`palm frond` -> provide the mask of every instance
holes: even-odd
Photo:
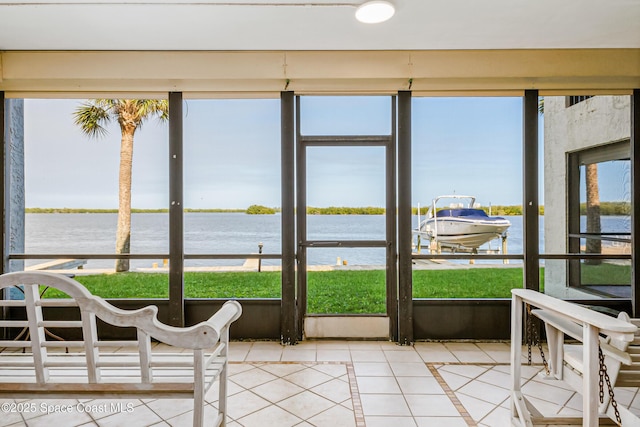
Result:
[[[146,100],[133,100],[133,106],[136,110],[136,114],[138,119],[138,127],[151,118],[154,117],[161,121],[167,121],[169,117],[168,113],[169,105],[167,100],[148,99]]]
[[[149,100],[125,99],[95,99],[84,103],[74,112],[75,124],[78,125],[85,134],[91,137],[101,137],[106,135],[107,131],[105,127],[111,120],[117,120],[121,126],[128,125],[132,125],[136,128],[140,128],[142,123],[153,117],[157,117],[161,121],[167,121],[169,105],[167,100],[159,100],[153,99]]]
[[[113,107],[112,100],[106,100],[103,99],[86,102],[79,106],[74,113],[75,124],[79,126],[83,133],[84,133],[90,137],[98,138],[104,136],[108,133],[105,127],[103,126],[109,123],[111,119],[111,110]]]

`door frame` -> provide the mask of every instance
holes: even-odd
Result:
[[[295,97],[295,109],[296,133],[295,137],[296,167],[296,230],[297,254],[296,259],[297,269],[296,282],[297,306],[296,315],[298,339],[302,339],[304,334],[304,320],[307,314],[307,248],[312,247],[319,248],[342,247],[356,248],[376,247],[386,249],[386,315],[389,319],[389,338],[393,341],[398,341],[398,286],[397,265],[396,168],[396,96],[390,96],[391,108],[391,134],[384,135],[301,135],[301,118],[300,95]],[[386,240],[334,240],[328,241],[307,239],[307,194],[306,190],[307,180],[307,147],[385,147],[385,218]],[[345,315],[344,317],[365,317],[361,315],[354,316]]]

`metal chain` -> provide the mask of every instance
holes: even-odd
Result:
[[[526,324],[526,337],[528,356],[528,366],[532,365],[532,351],[531,353],[532,345],[532,335],[533,337],[532,331],[531,310],[531,306],[528,304],[526,304],[526,317],[527,315]]]
[[[533,322],[533,316],[531,312],[531,307],[528,303],[526,306],[527,318],[526,322],[527,324],[527,334],[528,356],[528,364],[531,365],[531,347],[533,343],[538,347],[546,375],[549,375],[550,373],[549,367],[542,347],[541,341],[539,338],[537,327],[534,327]]]
[[[546,360],[544,352],[542,346],[541,342],[538,338],[537,340],[537,344],[540,354],[545,371],[546,375],[550,375],[550,371],[549,368],[548,363]]]
[[[599,353],[599,388],[599,393],[600,403],[604,402],[604,390],[603,378],[607,385],[608,392],[611,404],[614,409],[614,412],[618,426],[622,426],[622,423],[616,400],[615,401],[614,393],[607,370],[607,368],[604,362],[604,356],[600,345],[598,349]]]
[[[600,403],[604,403],[604,375],[605,371],[604,366],[603,355],[601,350],[599,347],[599,399]]]

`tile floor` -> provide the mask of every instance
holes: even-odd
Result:
[[[384,427],[424,426],[435,427],[477,426],[486,427],[511,426],[509,407],[509,345],[505,343],[417,343],[412,347],[402,347],[389,342],[312,341],[286,347],[274,342],[233,342],[230,347],[229,427],[275,426]],[[3,412],[0,417],[0,426],[190,426],[192,419],[192,401],[188,400],[63,400],[27,401],[35,404],[36,411],[28,413]],[[568,389],[550,385],[536,376],[541,369],[539,357],[534,353],[534,366],[523,366],[523,392],[545,414],[581,415],[581,396]],[[637,389],[616,389],[617,401],[640,412],[640,394]],[[213,418],[217,398],[212,390],[207,396],[209,419]],[[71,407],[71,413],[57,411],[55,405]],[[53,410],[51,414],[46,414],[47,407]]]

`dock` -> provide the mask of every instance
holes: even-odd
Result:
[[[25,271],[48,270],[66,270],[83,269],[84,265],[87,263],[87,259],[59,259],[50,261],[31,266],[25,268]]]

